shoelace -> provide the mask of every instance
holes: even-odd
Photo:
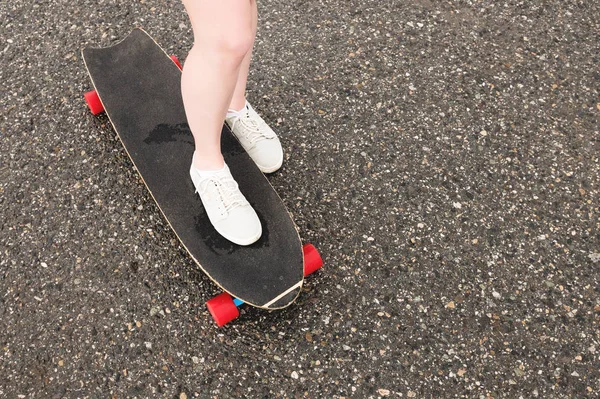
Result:
[[[261,129],[261,119],[259,115],[250,107],[245,114],[237,118],[234,122],[234,124],[239,121],[242,126],[244,127],[243,132],[246,138],[253,144],[261,140],[274,138],[275,136],[269,129],[265,128]]]
[[[219,196],[225,212],[227,212],[236,207],[245,205],[247,202],[245,198],[239,190],[237,182],[232,177],[211,177],[206,178],[203,182],[204,184],[202,188],[203,194],[206,192],[211,184],[215,187]]]

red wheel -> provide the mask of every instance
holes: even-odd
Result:
[[[227,292],[223,292],[225,293],[220,294],[206,302],[206,305],[214,320],[219,327],[221,327],[239,316],[239,312],[231,296]]]
[[[102,103],[95,89],[85,93],[84,96],[86,102],[89,108],[93,115],[97,115],[104,111],[104,108]]]
[[[175,55],[171,55],[170,57],[175,64],[177,65],[180,70],[182,70],[182,66],[178,59]]]
[[[311,244],[306,244],[303,246],[304,260],[304,276],[307,276],[311,274],[322,267],[323,263],[322,259],[319,253],[315,247]]]

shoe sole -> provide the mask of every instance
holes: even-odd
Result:
[[[258,235],[246,241],[241,242],[237,240],[232,239],[232,237],[224,234],[215,228],[216,231],[222,236],[233,243],[242,246],[248,246],[254,243],[260,239],[262,235],[262,228]]]
[[[255,163],[261,171],[263,173],[273,173],[280,169],[282,165],[283,161],[283,156],[282,158],[278,164],[276,166],[269,168],[264,167],[259,165]]]

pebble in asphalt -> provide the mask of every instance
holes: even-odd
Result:
[[[194,397],[423,398],[593,398],[600,393],[600,239],[599,226],[600,5],[590,1],[359,1],[259,0],[260,23],[248,98],[279,133],[286,152],[285,168],[270,179],[297,221],[303,239],[320,247],[327,267],[307,283],[298,303],[282,312],[244,311],[241,319],[217,330],[203,304],[217,289],[196,269],[144,188],[106,118],[89,115],[81,95],[91,87],[79,53],[81,47],[111,45],[137,26],[145,28],[166,50],[183,58],[193,42],[189,24],[178,1],[12,1],[0,2],[0,91],[0,396],[8,398]]]

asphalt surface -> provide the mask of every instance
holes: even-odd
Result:
[[[147,30],[166,50],[184,59],[193,37],[182,7],[177,1],[0,1],[0,293],[0,398],[213,398],[236,397],[269,398],[600,398],[600,68],[600,4],[595,1],[356,1],[260,0],[260,24],[248,98],[279,133],[286,153],[284,168],[270,179],[293,215],[304,241],[314,243],[323,254],[327,267],[309,280],[297,303],[280,313],[248,309],[228,327],[216,329],[203,303],[218,291],[191,261],[159,213],[105,117],[91,116],[81,96],[91,86],[80,55],[81,47],[111,45],[137,25]]]

